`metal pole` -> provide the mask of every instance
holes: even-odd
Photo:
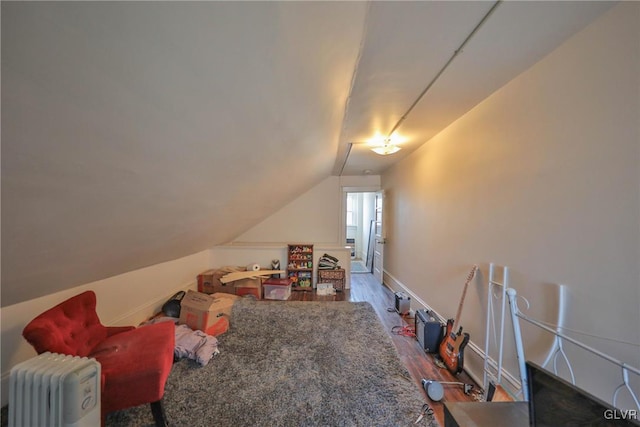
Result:
[[[492,307],[492,285],[494,268],[494,264],[490,262],[489,267],[488,278],[487,301],[486,325],[485,338],[485,352],[483,374],[483,387],[486,391],[488,386],[487,375],[489,352],[490,321],[491,315],[490,315]]]
[[[519,321],[517,313],[516,296],[516,292],[514,288],[510,288],[506,291],[509,298],[510,308],[516,347],[516,352],[520,374],[521,382],[521,388],[525,402],[529,400],[528,391],[528,383],[526,371],[525,358]]]

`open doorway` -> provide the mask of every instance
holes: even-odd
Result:
[[[346,245],[351,248],[351,273],[371,273],[373,269],[375,229],[375,192],[347,192],[346,197],[345,228]]]

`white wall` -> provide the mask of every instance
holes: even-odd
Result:
[[[360,176],[339,176],[340,185],[344,191],[376,191],[380,189],[381,181],[381,176],[377,175],[364,175]]]
[[[532,315],[554,319],[548,308],[556,303],[545,298],[550,284],[566,284],[568,291],[567,327],[610,339],[640,343],[640,3],[621,3],[480,104],[381,177],[389,204],[385,213],[388,228],[385,261],[386,278],[396,286],[404,286],[446,318],[455,316],[465,278],[472,264],[481,263],[483,276],[469,288],[461,323],[482,349],[484,341],[486,265],[492,261],[512,267],[512,286],[532,301]],[[576,369],[578,384],[607,400],[620,381],[619,370],[602,367],[599,360],[578,355]],[[640,353],[638,346],[577,336],[588,344],[639,367]],[[549,340],[539,340],[529,327],[524,329],[527,351],[539,358]],[[517,376],[513,347],[509,347],[508,369]],[[481,377],[479,361],[469,360],[469,368]]]
[[[231,241],[231,244],[279,244],[289,242],[311,242],[344,246],[345,236],[345,192],[350,191],[354,192],[375,191],[380,190],[380,175],[370,175],[368,176],[331,176],[325,179],[253,227]]]
[[[233,240],[234,243],[258,242],[262,243],[299,242],[313,242],[339,244],[340,228],[341,193],[339,186],[339,178],[331,176],[327,178],[250,229]]]
[[[207,250],[179,259],[134,271],[21,303],[0,308],[1,326],[1,366],[2,372],[1,405],[6,405],[8,400],[8,380],[11,367],[36,355],[35,351],[22,336],[22,331],[29,321],[44,311],[71,297],[87,290],[94,290],[97,296],[97,311],[102,323],[111,326],[136,325],[159,311],[164,301],[180,289],[195,288],[197,274],[210,267],[210,251]]]

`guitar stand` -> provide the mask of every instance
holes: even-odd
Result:
[[[422,385],[428,396],[431,400],[435,401],[439,401],[443,398],[444,394],[444,390],[442,385],[458,385],[463,387],[463,390],[466,395],[470,395],[471,391],[472,391],[474,386],[471,384],[459,382],[441,382],[433,380],[422,379]]]

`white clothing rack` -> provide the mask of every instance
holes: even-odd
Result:
[[[612,401],[613,406],[617,408],[617,399],[621,390],[627,390],[632,398],[638,410],[640,411],[640,403],[636,394],[629,383],[629,372],[633,373],[640,376],[640,369],[634,367],[626,363],[616,359],[579,341],[564,334],[560,331],[562,324],[553,329],[542,323],[534,319],[530,318],[520,311],[517,306],[517,295],[516,290],[509,287],[506,291],[509,301],[516,345],[517,357],[521,380],[521,386],[525,400],[528,400],[527,391],[527,381],[524,350],[522,344],[519,319],[522,319],[554,335],[554,344],[550,352],[545,361],[546,364],[553,360],[554,364],[554,371],[557,375],[556,363],[558,356],[562,357],[570,371],[572,383],[575,385],[575,379],[570,361],[566,355],[562,346],[563,341],[567,341],[621,368],[622,378],[622,382],[615,390],[613,394]],[[564,300],[566,299],[565,290],[561,286],[560,297],[560,306],[561,314],[559,317],[560,323],[564,323]]]
[[[501,384],[502,376],[503,350],[504,344],[504,335],[506,296],[506,289],[508,288],[509,276],[509,271],[508,267],[500,266],[490,263],[489,266],[485,339],[483,378],[483,386],[484,390],[489,390],[488,384],[489,376],[494,377],[497,384]],[[498,335],[496,332],[496,322],[494,310],[495,298],[500,305],[500,311],[499,322],[500,331]],[[490,356],[492,343],[496,345],[498,350],[497,361]],[[501,277],[501,281],[499,281],[497,276]],[[500,269],[503,274],[498,274]]]

